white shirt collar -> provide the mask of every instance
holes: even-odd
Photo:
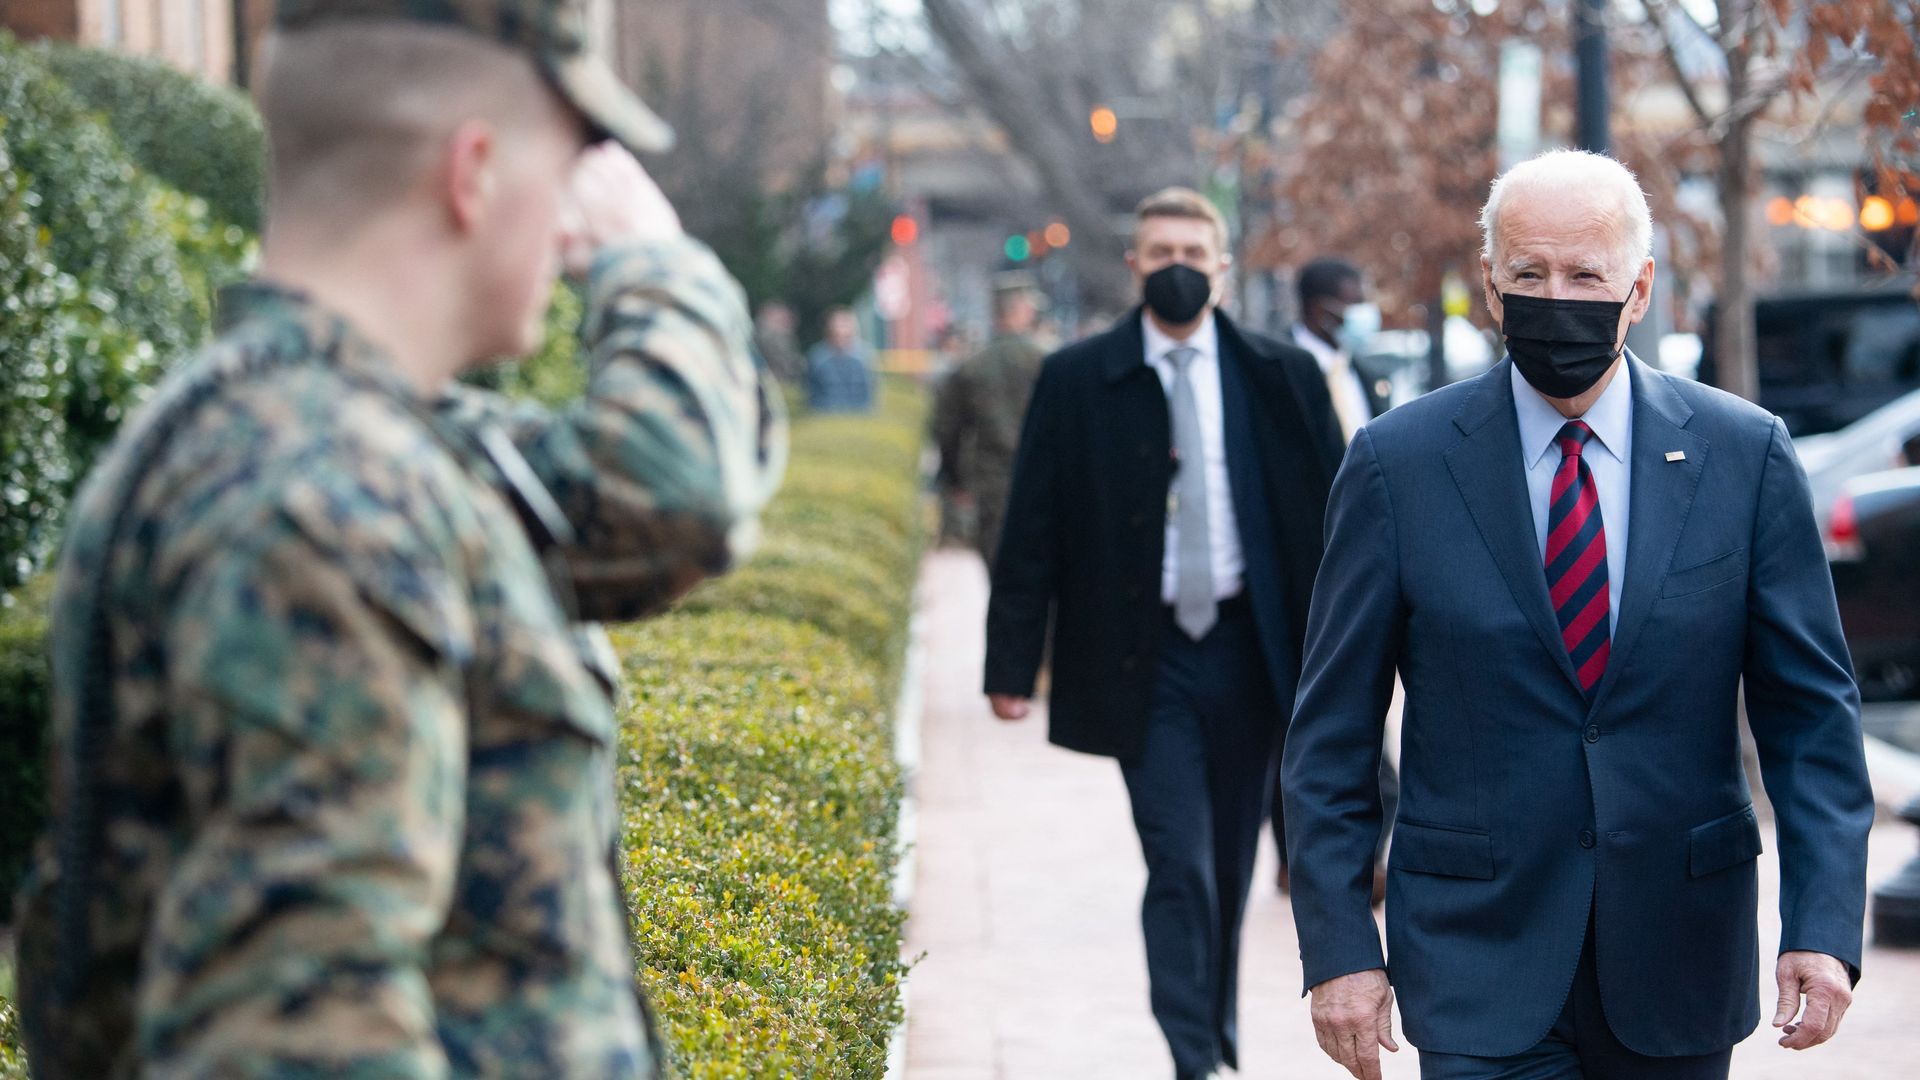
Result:
[[[1292,336],[1296,344],[1310,353],[1317,361],[1323,372],[1330,372],[1336,362],[1343,355],[1343,351],[1330,345],[1301,323],[1296,323],[1292,330]]]
[[[1145,361],[1150,364],[1157,364],[1165,360],[1168,352],[1177,347],[1185,346],[1196,349],[1200,355],[1195,359],[1202,361],[1217,359],[1218,349],[1218,337],[1217,326],[1213,314],[1209,312],[1197,330],[1186,341],[1179,341],[1162,332],[1144,310],[1141,315],[1145,341]]]
[[[1554,446],[1558,433],[1568,420],[1526,381],[1515,364],[1510,374],[1512,382],[1524,461],[1528,469],[1533,469]],[[1632,398],[1631,384],[1633,360],[1628,356],[1601,396],[1580,419],[1586,422],[1603,450],[1620,462],[1626,463],[1624,454],[1631,422]]]

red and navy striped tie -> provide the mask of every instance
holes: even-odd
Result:
[[[1603,677],[1610,653],[1610,608],[1606,538],[1593,477],[1581,453],[1594,433],[1583,421],[1568,422],[1555,438],[1563,457],[1553,479],[1549,516],[1549,532],[1545,555],[1547,581],[1565,647],[1584,691],[1590,696]]]

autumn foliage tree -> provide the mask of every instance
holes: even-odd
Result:
[[[1759,395],[1751,272],[1755,258],[1753,196],[1757,183],[1756,138],[1770,127],[1801,135],[1826,121],[1827,109],[1809,117],[1804,107],[1824,85],[1836,82],[1850,70],[1868,72],[1868,93],[1860,118],[1888,184],[1903,190],[1909,172],[1894,163],[1902,154],[1910,158],[1916,146],[1911,117],[1920,103],[1920,50],[1916,46],[1920,4],[1906,0],[1715,0],[1711,19],[1698,18],[1693,7],[1674,0],[1645,0],[1646,24],[1657,37],[1671,83],[1680,90],[1696,122],[1694,130],[1667,149],[1674,161],[1704,155],[1720,206],[1715,325],[1712,329],[1720,385],[1752,399]],[[1717,54],[1719,63],[1710,68],[1691,67],[1681,59],[1689,43]]]
[[[1477,282],[1480,239],[1476,214],[1498,169],[1496,84],[1501,44],[1512,39],[1537,40],[1558,32],[1558,20],[1547,4],[1532,0],[1487,6],[1438,0],[1380,0],[1347,5],[1347,23],[1319,54],[1313,91],[1292,110],[1280,133],[1286,142],[1273,222],[1249,245],[1248,260],[1275,266],[1296,265],[1318,255],[1339,255],[1368,271],[1384,309],[1401,318],[1436,298],[1449,272]],[[1542,121],[1550,131],[1567,125],[1565,75],[1549,70]]]
[[[1285,267],[1319,254],[1340,254],[1370,271],[1385,307],[1404,318],[1435,296],[1449,272],[1471,284],[1478,279],[1478,213],[1500,164],[1497,144],[1499,56],[1503,43],[1521,39],[1545,50],[1541,135],[1548,144],[1572,141],[1571,31],[1567,4],[1534,0],[1470,3],[1466,0],[1349,0],[1341,30],[1320,52],[1312,92],[1298,102],[1281,131],[1283,168],[1274,195],[1275,215],[1248,251],[1252,262]],[[1663,83],[1679,89],[1696,123],[1673,138],[1648,134],[1616,115],[1616,153],[1641,175],[1658,220],[1675,240],[1664,272],[1707,273],[1715,287],[1723,384],[1753,396],[1751,195],[1756,183],[1755,140],[1759,132],[1800,133],[1830,117],[1826,110],[1795,108],[1831,91],[1840,73],[1864,74],[1867,90],[1861,116],[1881,170],[1882,194],[1904,195],[1914,178],[1920,75],[1916,0],[1719,0],[1705,22],[1676,0],[1647,0],[1637,14],[1614,13],[1615,108],[1633,100],[1631,90]],[[1683,209],[1677,191],[1684,176],[1708,177],[1718,196],[1720,214],[1702,216]]]

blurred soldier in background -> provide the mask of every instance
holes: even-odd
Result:
[[[963,361],[943,383],[935,405],[934,434],[941,456],[939,482],[949,502],[962,512],[972,510],[968,542],[992,566],[1001,530],[1022,421],[1046,351],[1033,337],[1043,298],[1030,274],[1008,273],[996,279],[994,297],[995,338],[980,352]]]
[[[223,296],[221,337],[167,381],[91,478],[73,514],[54,601],[52,835],[39,849],[21,907],[19,989],[33,1072],[44,1080],[113,1077],[463,1076],[642,1077],[658,1071],[626,928],[614,783],[616,671],[603,635],[576,632],[579,619],[636,617],[658,609],[747,550],[779,459],[783,429],[750,360],[744,296],[707,249],[683,235],[675,213],[627,150],[598,140],[659,149],[671,134],[588,50],[583,0],[281,0],[261,90],[273,171],[260,281]],[[451,377],[483,360],[532,350],[561,263],[588,277],[588,393],[560,413],[450,389]]]
[[[972,355],[978,346],[965,323],[955,322],[944,326],[936,337],[929,363],[926,384],[934,408],[929,423],[937,446],[940,407],[947,383],[963,361]],[[939,525],[936,546],[972,548],[975,528],[973,507],[970,499],[962,497],[942,481],[937,486],[939,502]]]
[[[781,301],[769,301],[761,305],[755,324],[754,346],[766,368],[784,385],[799,385],[806,375],[806,361],[796,341],[796,322],[791,308]]]

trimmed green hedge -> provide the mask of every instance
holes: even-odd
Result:
[[[101,113],[126,151],[142,169],[180,191],[204,199],[215,218],[224,224],[257,233],[261,227],[265,187],[266,147],[262,122],[251,102],[240,91],[193,77],[158,59],[63,43],[45,42],[35,47],[39,57],[88,109]]]
[[[794,426],[793,467],[766,517],[767,539],[760,554],[744,568],[694,593],[683,607],[690,612],[731,611],[777,615],[805,623],[843,640],[861,657],[888,666],[898,662],[906,636],[899,598],[910,593],[918,561],[920,528],[917,511],[920,428],[913,426],[921,404],[917,393],[890,389],[878,418],[840,417],[805,418]]]
[[[0,979],[0,1080],[29,1080],[19,1032],[17,1012],[7,995],[10,988],[10,969],[6,967],[6,961],[0,961],[0,975],[9,975],[9,979]]]
[[[895,699],[920,546],[918,468],[923,402],[919,393],[890,388],[879,418],[799,420],[788,482],[768,511],[765,550],[737,573],[699,589],[677,612],[614,633],[626,676],[620,775],[629,895],[637,916],[636,957],[680,1073],[697,1080],[775,1075],[816,1078],[881,1076],[889,1040],[902,1015],[900,943],[904,915],[891,902],[901,781],[893,761],[889,710]],[[40,814],[38,748],[47,708],[43,577],[0,617],[0,717],[33,719],[29,730],[0,733],[0,750],[20,738],[33,748],[30,758],[0,760],[0,799],[0,838],[0,886],[14,887],[8,852],[22,854]],[[16,1080],[7,1065],[6,1003],[0,995],[0,1080]]]
[[[48,629],[47,611],[52,582],[51,575],[42,575],[17,592],[0,610],[0,926],[10,922],[15,890],[27,865],[31,847],[45,816],[44,787],[45,736],[50,709],[50,671],[44,645]]]
[[[740,570],[695,592],[676,613],[616,633],[630,699],[624,719],[623,805],[644,978],[680,1067],[688,1077],[879,1077],[901,1012],[901,914],[891,897],[901,783],[892,755],[891,722],[920,546],[918,468],[923,401],[917,393],[892,391],[880,418],[799,420],[787,483],[768,511],[764,549]]]
[[[157,186],[131,163],[110,131],[41,63],[34,51],[0,33],[0,114],[8,118],[7,133],[13,168],[33,194],[25,208],[47,246],[52,262],[77,282],[80,302],[72,305],[75,352],[68,374],[66,414],[73,477],[81,476],[118,425],[135,386],[153,379],[156,358],[180,356],[200,341],[205,329],[178,253],[163,224],[151,217]]]
[[[139,169],[124,147],[171,145],[173,154],[244,182],[245,166],[214,159],[245,152],[224,149],[218,136],[190,138],[202,118],[189,107],[218,99],[219,126],[259,127],[249,103],[231,92],[208,87],[155,63],[73,46],[24,47],[0,31],[0,245],[0,420],[0,595],[33,571],[52,549],[64,501],[163,367],[201,342],[211,321],[215,290],[242,277],[254,258],[252,234],[210,210],[205,199],[176,190]],[[101,113],[67,81],[85,83],[94,95],[120,95],[119,104]]]
[[[68,485],[65,439],[63,376],[69,362],[66,304],[73,287],[54,266],[26,211],[27,190],[12,169],[4,119],[0,119],[0,314],[8,328],[4,334],[7,374],[0,378],[0,594],[25,579],[53,544]]]

